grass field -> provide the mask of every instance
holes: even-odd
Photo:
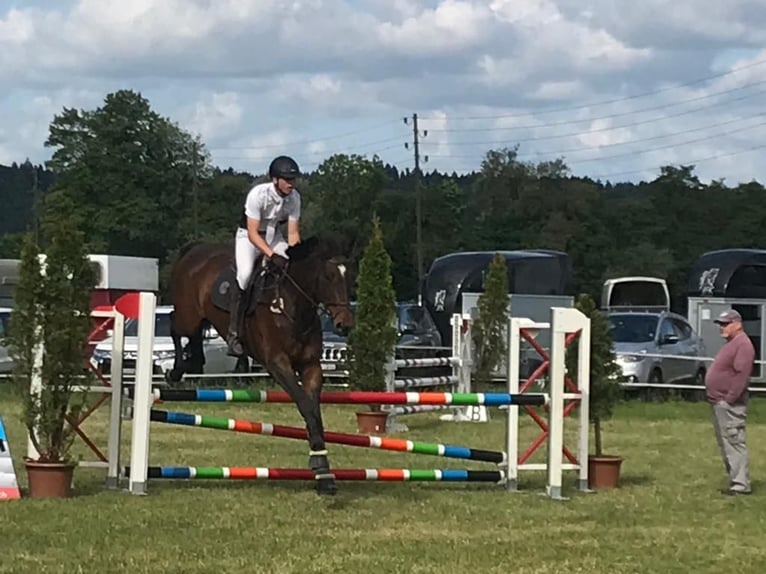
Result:
[[[718,494],[726,480],[709,421],[708,405],[700,403],[623,404],[606,427],[605,443],[609,451],[625,456],[620,489],[589,494],[576,492],[573,472],[564,473],[567,501],[559,502],[543,498],[544,476],[538,473],[522,473],[520,493],[508,493],[498,486],[462,484],[343,482],[335,499],[318,498],[309,483],[253,481],[159,481],[149,483],[149,496],[141,497],[103,489],[103,471],[79,468],[75,476],[75,496],[67,500],[23,500],[0,503],[0,574],[177,572],[350,573],[510,572],[545,573],[763,572],[766,568],[766,553],[762,550],[766,519],[766,401],[753,401],[748,430],[754,495],[734,498]],[[301,441],[154,424],[150,464],[305,467],[308,447]],[[504,447],[504,412],[493,410],[490,424],[442,423],[435,414],[409,417],[407,438],[500,450]],[[331,461],[335,467],[486,468],[491,465],[439,458],[330,445]],[[167,404],[164,409],[300,425],[298,413],[291,405]],[[0,414],[4,417],[22,489],[26,480],[22,460],[26,438],[18,420],[19,406],[7,392],[0,390]],[[327,429],[355,432],[354,407],[325,406]],[[106,444],[106,408],[88,422],[88,432]],[[524,418],[523,449],[538,434],[530,421]],[[567,432],[574,432],[574,422],[567,422]]]

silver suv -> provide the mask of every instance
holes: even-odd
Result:
[[[704,384],[705,362],[699,359],[705,356],[704,342],[697,335],[684,317],[674,313],[665,311],[657,313],[649,312],[613,312],[608,314],[608,318],[617,361],[627,382],[655,384],[689,382],[700,385]]]

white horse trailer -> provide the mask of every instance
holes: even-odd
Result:
[[[550,321],[551,307],[574,307],[574,297],[570,295],[547,295],[510,293],[508,296],[510,301],[508,314],[508,318],[527,318],[536,323],[546,323]],[[523,340],[521,358],[521,378],[526,378],[543,360],[540,354],[525,341]],[[463,293],[461,313],[470,315],[475,320],[478,316],[478,300],[481,293]],[[541,330],[534,339],[550,354],[551,335],[549,330]],[[494,377],[506,377],[506,371],[505,360],[503,365],[492,373]],[[503,332],[504,340],[507,345],[507,333]],[[474,359],[474,369],[477,364]]]
[[[687,286],[688,306],[688,319],[691,325],[704,340],[708,356],[714,356],[724,344],[718,326],[713,322],[721,312],[731,308],[742,314],[744,330],[751,339],[755,347],[757,361],[761,361],[766,355],[766,288],[766,250],[746,249],[728,249],[704,253],[692,268]],[[766,368],[757,362],[754,367],[751,379],[751,383],[766,383]]]

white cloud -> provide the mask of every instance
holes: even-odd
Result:
[[[197,102],[186,123],[190,131],[200,134],[203,139],[212,139],[227,134],[230,129],[238,125],[242,117],[242,110],[238,93],[228,92],[214,93],[205,100]]]
[[[478,43],[490,22],[490,14],[481,6],[473,2],[457,0],[445,0],[436,7],[408,17],[399,23],[389,22],[381,22],[377,30],[382,46],[390,48],[395,51],[407,53],[411,52],[418,56],[424,53],[450,53]]]
[[[0,137],[0,162],[47,157],[43,144],[50,120],[63,106],[94,108],[108,92],[125,88],[141,91],[158,111],[203,136],[216,161],[261,172],[276,153],[291,153],[308,167],[334,152],[380,153],[384,161],[411,163],[411,152],[402,147],[412,136],[400,117],[419,111],[430,134],[423,140],[421,153],[433,155],[429,168],[475,170],[487,149],[520,144],[521,156],[546,160],[564,151],[576,174],[650,170],[669,160],[685,161],[729,151],[743,151],[742,160],[717,160],[699,164],[700,173],[732,177],[766,177],[766,168],[744,151],[766,140],[763,132],[753,127],[766,86],[766,64],[718,79],[647,96],[623,99],[766,59],[766,11],[761,0],[690,0],[617,3],[600,0],[220,0],[63,0],[52,8],[0,9],[0,109],[4,125]],[[694,103],[693,98],[749,85],[745,90]],[[720,131],[741,126],[746,137],[717,137]],[[716,129],[714,124],[739,119],[742,123]],[[606,159],[622,152],[627,157]]]
[[[563,81],[558,82],[554,81],[541,83],[532,93],[530,97],[541,100],[564,100],[569,98],[573,98],[583,93],[585,88],[581,81],[575,80]]]

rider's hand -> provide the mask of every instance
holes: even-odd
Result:
[[[287,267],[288,259],[276,253],[274,253],[269,259],[269,263],[272,268],[282,271]]]

